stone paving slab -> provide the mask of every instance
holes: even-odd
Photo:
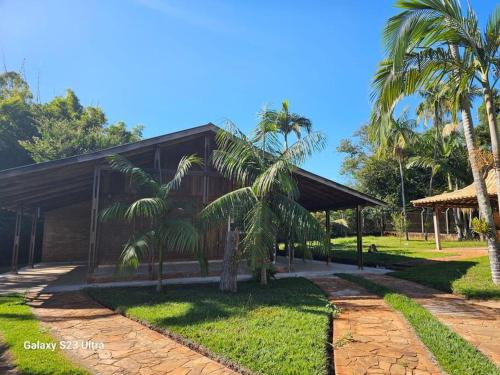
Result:
[[[496,365],[500,367],[500,304],[496,301],[475,302],[467,300],[462,297],[433,289],[413,282],[384,275],[364,275],[367,279],[407,295],[431,312],[435,317],[469,342],[493,361]]]
[[[428,374],[438,374],[442,373],[431,354],[421,342],[403,317],[387,305],[383,299],[368,292],[363,288],[355,284],[337,277],[311,279],[329,296],[329,299],[342,311],[333,321],[333,338],[335,371],[335,375],[382,374],[400,375],[411,374],[419,375]]]
[[[41,294],[31,297],[30,304],[34,313],[43,325],[47,326],[57,339],[67,342],[75,342],[76,349],[65,351],[75,360],[94,373],[99,375],[130,374],[150,375],[171,374],[179,375],[190,374],[237,374],[225,366],[194,351],[159,333],[103,307],[81,292],[71,293]],[[95,343],[94,347],[87,347],[83,344],[88,342]],[[99,347],[99,343],[103,344],[104,348]]]

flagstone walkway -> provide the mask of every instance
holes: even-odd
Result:
[[[42,324],[48,327],[57,339],[75,343],[76,349],[67,351],[68,355],[94,373],[103,375],[114,374],[129,374],[152,375],[169,374],[173,375],[196,374],[236,374],[235,372],[216,362],[161,334],[122,316],[98,304],[85,294],[78,292],[70,293],[41,294],[31,299],[30,304],[35,314]],[[92,342],[96,347],[102,343],[105,348],[85,348],[82,343]]]
[[[384,275],[367,274],[362,276],[372,281],[407,295],[431,312],[435,317],[469,342],[491,359],[496,365],[500,367],[500,303],[496,301],[486,301],[490,303],[476,303],[455,295],[436,290],[416,283]]]
[[[383,299],[368,292],[358,285],[336,277],[312,279],[329,297],[334,304],[342,310],[334,320],[333,335],[335,375],[368,374],[385,374],[398,375],[413,374],[417,375],[442,373],[427,349],[421,342],[402,316],[387,305]]]

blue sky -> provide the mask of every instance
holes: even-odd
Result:
[[[264,105],[279,107],[282,99],[289,99],[291,110],[311,118],[315,129],[325,133],[328,140],[327,148],[308,162],[306,169],[341,182],[347,182],[339,173],[342,156],[334,151],[340,140],[348,137],[367,120],[370,111],[369,84],[377,63],[382,57],[381,31],[387,18],[396,12],[392,1],[378,0],[294,1],[202,0],[52,0],[38,1],[0,0],[0,50],[2,62],[9,70],[18,70],[22,67],[35,92],[38,85],[41,101],[48,100],[55,95],[62,95],[67,88],[72,88],[84,104],[100,105],[111,122],[122,120],[129,125],[141,124],[145,126],[144,136],[149,137],[210,122],[221,125],[227,117],[247,131],[256,123],[257,113]],[[483,21],[496,4],[494,0],[470,0]]]

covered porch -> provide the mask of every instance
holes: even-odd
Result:
[[[11,270],[15,274],[20,267],[20,259],[26,259],[28,267],[34,268],[37,262],[84,262],[88,281],[98,281],[100,274],[114,265],[130,231],[124,228],[102,224],[98,218],[99,213],[106,205],[131,192],[124,190],[125,180],[108,166],[107,157],[114,154],[121,154],[146,171],[161,178],[172,173],[172,167],[185,153],[195,153],[203,157],[206,166],[190,172],[180,195],[195,202],[199,208],[231,189],[231,183],[209,167],[210,156],[215,146],[215,135],[218,128],[210,123],[202,126],[104,150],[59,160],[25,166],[0,172],[0,207],[15,213],[16,219],[12,229],[14,236],[11,257]],[[326,216],[326,231],[330,230],[329,212],[333,210],[352,209],[356,210],[357,254],[357,267],[363,269],[362,238],[362,216],[364,207],[385,204],[379,200],[333,181],[299,168],[294,173],[300,192],[299,203],[311,212],[323,212]],[[222,259],[224,232],[204,235],[206,258],[212,262]],[[182,261],[191,261],[182,254],[167,257],[168,264],[177,264],[181,268]],[[21,229],[28,220],[30,225],[29,244],[21,242]],[[41,249],[36,247],[43,236]]]
[[[473,183],[461,189],[411,201],[412,206],[432,209],[434,234],[436,249],[441,251],[441,247],[440,213],[451,208],[458,208],[477,209],[478,205],[475,184]],[[496,210],[497,204],[496,181],[495,170],[490,170],[485,179],[486,188],[490,199],[495,221],[496,229],[499,230],[500,218]]]

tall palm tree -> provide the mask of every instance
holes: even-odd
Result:
[[[478,204],[481,215],[487,222],[489,229],[487,239],[492,278],[496,284],[500,283],[500,248],[497,239],[490,202],[478,158],[473,126],[470,96],[473,89],[473,83],[477,72],[475,54],[462,39],[466,37],[462,25],[475,22],[462,16],[460,4],[455,0],[398,0],[395,5],[403,10],[397,15],[390,18],[384,31],[385,42],[389,57],[381,63],[374,80],[376,103],[379,110],[385,111],[393,105],[401,95],[411,95],[419,89],[445,82],[453,92],[454,113],[460,113],[469,159],[478,197]],[[494,16],[491,25],[498,25],[498,17]],[[498,26],[491,26],[494,33]],[[490,134],[495,140],[496,134]]]
[[[475,11],[469,6],[465,15],[458,0],[412,0],[408,1],[399,1],[397,5],[402,5],[404,11],[389,22],[386,36],[391,39],[395,35],[390,33],[396,29],[401,32],[398,38],[400,46],[394,56],[397,61],[402,61],[403,47],[420,38],[419,47],[425,47],[439,43],[451,46],[451,58],[455,63],[459,61],[453,55],[459,56],[459,46],[465,53],[469,54],[471,64],[467,66],[463,64],[463,60],[453,66],[457,73],[470,76],[471,80],[478,82],[482,90],[483,99],[485,103],[496,175],[497,193],[500,197],[500,157],[499,132],[496,115],[496,110],[492,90],[498,79],[500,27],[500,5],[497,4],[489,18],[484,31],[482,33]],[[402,31],[410,23],[420,25],[410,30]],[[500,199],[498,203],[500,211]]]
[[[296,113],[289,112],[289,104],[287,99],[282,102],[282,107],[280,111],[265,109],[259,114],[260,122],[260,127],[263,128],[270,129],[270,127],[275,127],[277,131],[281,132],[283,134],[285,143],[285,148],[288,148],[289,141],[288,137],[293,132],[299,140],[302,135],[302,130],[309,134],[312,132],[312,122],[307,118]]]
[[[235,126],[229,122],[226,129],[221,129],[216,136],[218,148],[212,156],[213,165],[222,175],[231,180],[239,187],[210,203],[201,213],[203,221],[212,225],[222,224],[231,221],[242,232],[241,252],[249,258],[253,268],[261,268],[261,284],[267,285],[267,271],[270,255],[276,243],[278,230],[286,224],[290,229],[292,237],[304,243],[307,239],[323,240],[325,234],[323,228],[307,210],[297,203],[298,189],[293,173],[297,165],[301,165],[310,154],[324,147],[324,137],[319,133],[312,133],[300,139],[283,151],[278,132],[271,130],[265,130],[259,125],[248,137]],[[236,283],[221,279],[220,289],[224,291],[227,285],[233,286],[232,292],[236,290]],[[223,271],[223,276],[235,278],[235,272]],[[225,249],[234,252],[234,246]]]
[[[408,111],[404,110],[398,118],[394,117],[393,111],[387,114],[373,115],[370,125],[369,132],[369,136],[373,143],[378,147],[377,152],[379,155],[384,157],[388,156],[392,157],[398,162],[401,182],[401,197],[402,211],[404,223],[406,240],[409,240],[407,224],[405,184],[404,171],[404,162],[407,156],[408,150],[415,141],[415,135],[416,121],[408,118]]]
[[[299,114],[290,112],[288,100],[284,100],[280,111],[266,108],[258,114],[260,121],[257,127],[262,131],[276,131],[282,134],[284,138],[285,150],[287,150],[289,146],[289,134],[294,133],[297,139],[301,139],[303,130],[307,134],[312,133],[312,123],[310,119]],[[288,255],[289,265],[289,270],[291,270],[293,266],[294,252],[294,242],[291,238],[287,225],[279,231],[284,232],[285,240],[285,248]]]
[[[108,158],[112,168],[122,173],[130,179],[130,183],[137,189],[140,197],[132,202],[116,202],[100,212],[100,219],[104,221],[111,220],[118,220],[133,224],[140,224],[141,231],[134,231],[125,246],[120,257],[120,266],[137,268],[142,258],[158,258],[157,282],[157,291],[161,291],[163,275],[163,258],[165,250],[188,251],[199,251],[199,238],[197,229],[186,215],[185,207],[170,194],[179,189],[183,179],[193,165],[202,165],[201,159],[195,155],[183,156],[178,165],[176,173],[171,180],[164,184],[143,170],[135,166],[121,155],[114,155]]]

